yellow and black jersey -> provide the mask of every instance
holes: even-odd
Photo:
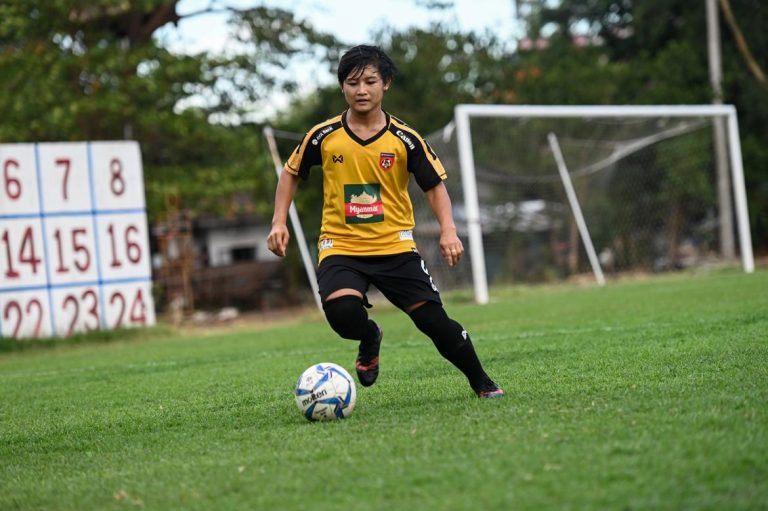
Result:
[[[358,138],[346,124],[345,112],[312,128],[304,137],[285,165],[285,170],[304,179],[308,177],[311,166],[322,165],[324,200],[321,229],[318,246],[320,260],[330,255],[386,255],[406,252],[416,247],[413,238],[414,221],[412,204],[408,192],[408,182],[411,173],[422,190],[428,191],[447,177],[442,164],[435,153],[419,134],[400,120],[387,114],[385,128],[367,140]]]

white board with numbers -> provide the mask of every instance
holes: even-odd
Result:
[[[64,336],[91,330],[151,325],[155,322],[154,306],[151,292],[151,273],[141,157],[137,142],[107,142],[0,144],[0,337],[25,338]]]

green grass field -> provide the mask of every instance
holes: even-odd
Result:
[[[448,304],[449,313],[467,327],[490,374],[508,391],[504,400],[476,400],[465,381],[400,312],[378,304],[372,311],[385,330],[380,381],[371,388],[358,387],[358,406],[350,419],[331,423],[308,423],[300,414],[291,395],[296,378],[312,362],[333,361],[353,370],[355,344],[337,338],[318,314],[269,328],[184,335],[177,332],[0,354],[0,510],[28,509],[373,510],[768,509],[768,270],[749,275],[723,270],[612,284],[603,289],[591,287],[514,288],[492,291],[492,305]]]

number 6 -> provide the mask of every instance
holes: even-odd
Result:
[[[19,164],[17,160],[9,159],[4,162],[3,171],[5,190],[8,197],[12,200],[17,200],[21,195],[22,191],[21,182],[16,178],[12,177],[9,173],[12,166],[15,170],[19,168]]]

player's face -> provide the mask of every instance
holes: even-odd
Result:
[[[354,112],[363,115],[375,110],[380,109],[384,93],[389,87],[388,83],[384,83],[377,68],[372,66],[368,66],[360,73],[352,73],[342,82],[342,89],[347,103]]]

